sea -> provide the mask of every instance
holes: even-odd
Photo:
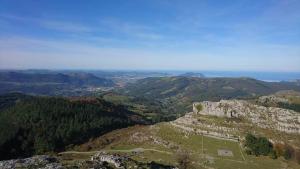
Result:
[[[201,73],[206,77],[248,77],[264,81],[272,82],[289,81],[293,81],[300,80],[300,72],[257,72],[239,71],[202,71]]]
[[[174,75],[178,75],[189,72],[197,73],[201,73],[202,74],[206,77],[246,77],[253,78],[259,80],[270,82],[293,81],[300,80],[300,72],[269,72],[251,71],[168,71],[165,73],[173,73]]]

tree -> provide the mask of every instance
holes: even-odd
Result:
[[[257,142],[257,138],[253,135],[249,133],[248,133],[245,138],[246,140],[246,146],[250,148]]]
[[[248,133],[245,138],[246,142],[245,145],[248,149],[249,147],[249,150],[247,154],[252,154],[259,155],[257,144],[257,138],[253,135],[249,133]]]
[[[26,99],[21,99],[13,105],[0,110],[0,160],[30,156],[34,154],[43,154],[44,152],[61,151],[65,149],[68,145],[81,143],[92,137],[96,137],[112,130],[140,123],[139,119],[143,118],[131,111],[130,111],[122,106],[117,106],[109,102],[102,100],[85,100],[84,98],[77,100],[70,100],[65,98],[47,97],[35,97],[31,97]],[[3,104],[0,96],[0,105]],[[2,101],[6,104],[6,100]]]
[[[273,150],[272,143],[269,142],[267,138],[263,137],[258,137],[258,138],[251,134],[247,134],[245,139],[246,139],[245,147],[246,145],[247,149],[248,147],[247,154],[255,154],[256,156],[261,155],[268,155]]]
[[[265,156],[269,154],[272,150],[272,145],[268,140],[267,138],[263,137],[259,137],[257,140],[257,144],[258,150],[260,155],[265,155]]]

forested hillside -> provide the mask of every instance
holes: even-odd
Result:
[[[300,86],[295,83],[289,82],[266,82],[248,78],[208,78],[186,77],[178,76],[180,77],[157,77],[141,79],[135,83],[128,85],[118,92],[126,95],[148,100],[159,102],[166,111],[175,114],[192,110],[190,106],[194,101],[218,101],[221,99],[228,99],[239,98],[243,99],[252,98],[262,95],[266,95],[272,93],[282,90],[293,90],[300,91]]]
[[[136,124],[145,123],[140,116],[128,110],[122,106],[117,106],[104,100],[98,99],[79,98],[71,99],[51,97],[39,97],[27,96],[20,94],[8,94],[0,97],[0,159],[8,159],[53,151],[57,151],[65,149],[65,147],[69,145],[81,143],[89,139],[110,131]]]
[[[289,89],[300,90],[300,86],[295,83],[285,82],[266,82],[253,79],[249,78],[206,78],[186,77],[161,77],[147,78],[140,80],[133,84],[130,84],[125,88],[124,93],[128,93],[130,95],[145,97],[153,99],[158,98],[166,98],[175,96],[188,97],[199,100],[211,99],[215,100],[224,99],[228,99],[236,97],[246,97],[258,95],[262,95],[275,92],[281,90]]]

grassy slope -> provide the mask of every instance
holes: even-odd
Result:
[[[234,168],[253,169],[261,168],[268,169],[279,169],[283,167],[300,168],[300,166],[292,162],[283,160],[282,158],[274,160],[269,157],[258,157],[246,155],[240,146],[238,142],[228,141],[218,139],[199,135],[188,134],[178,129],[173,127],[168,123],[160,123],[153,126],[137,126],[115,131],[77,147],[78,151],[106,150],[108,152],[117,152],[123,154],[131,155],[132,158],[138,161],[147,162],[156,161],[156,162],[168,165],[172,164],[176,164],[176,153],[178,149],[190,151],[192,159],[196,168],[205,167],[209,167],[217,169],[230,169]],[[232,157],[220,157],[217,153],[218,149],[227,149],[232,151],[234,156]],[[132,154],[131,151],[136,148],[145,148],[144,152],[137,154]],[[158,143],[152,140],[154,138],[159,141],[163,141],[165,143]],[[135,139],[137,135],[139,139]]]

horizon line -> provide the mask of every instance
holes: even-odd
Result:
[[[55,68],[11,68],[0,68],[0,71],[26,71],[30,70],[43,71],[126,71],[135,72],[133,71],[140,72],[195,72],[199,73],[204,72],[238,72],[264,73],[300,73],[300,69],[299,71],[291,71],[265,70],[208,70],[202,69],[204,70],[198,69],[199,70],[193,69],[120,69],[100,68]]]

